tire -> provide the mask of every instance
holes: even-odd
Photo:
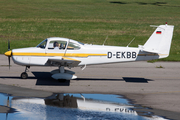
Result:
[[[27,79],[28,78],[28,74],[25,72],[24,71],[21,75],[22,80],[23,79]]]

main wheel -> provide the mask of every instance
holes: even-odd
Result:
[[[25,72],[24,71],[21,75],[22,80],[23,79],[27,79],[28,78],[28,74]]]

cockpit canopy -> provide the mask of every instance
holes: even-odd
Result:
[[[77,41],[65,38],[48,38],[44,40],[39,44],[37,46],[38,48],[47,49],[52,50],[50,49],[57,50],[66,50],[64,49],[71,50],[79,50],[82,46],[83,45],[85,44],[78,42]]]

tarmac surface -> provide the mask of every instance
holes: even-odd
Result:
[[[45,97],[49,96],[53,93],[96,93],[113,94],[117,94],[122,95],[129,99],[133,100],[133,103],[152,108],[154,109],[151,111],[158,115],[173,119],[180,119],[180,62],[157,62],[153,63],[141,62],[137,62],[121,63],[101,65],[88,66],[83,72],[80,68],[74,68],[70,70],[76,72],[77,79],[64,82],[61,83],[51,78],[50,70],[51,71],[58,68],[56,67],[31,67],[29,73],[28,71],[29,78],[24,80],[20,78],[20,74],[25,70],[25,66],[19,66],[13,63],[11,59],[11,66],[10,71],[8,65],[8,59],[5,55],[0,55],[0,92],[10,94],[16,96],[41,97]]]

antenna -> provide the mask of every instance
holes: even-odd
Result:
[[[103,44],[103,47],[105,43],[108,38],[108,34]]]
[[[132,42],[135,38],[135,36],[131,41],[126,47],[128,47]]]

